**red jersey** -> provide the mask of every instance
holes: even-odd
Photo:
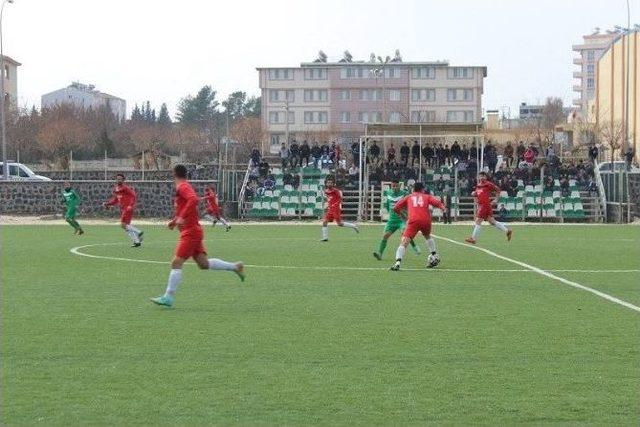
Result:
[[[180,226],[181,231],[200,228],[198,210],[199,198],[195,191],[189,182],[183,180],[176,188],[174,200],[174,205],[175,213],[174,218],[182,218],[185,222]]]
[[[340,190],[335,187],[325,189],[325,194],[328,200],[328,211],[340,211],[341,209],[342,194]]]
[[[441,201],[433,196],[422,192],[413,192],[396,203],[393,209],[398,214],[406,209],[408,213],[408,223],[431,223],[431,213],[429,207],[432,206],[439,208],[444,211],[445,207]]]
[[[491,206],[491,196],[493,192],[499,192],[501,191],[499,187],[493,183],[489,181],[484,181],[483,183],[479,182],[475,188],[475,195],[478,205],[483,206]]]
[[[125,184],[117,184],[113,191],[113,197],[106,202],[107,206],[119,205],[121,209],[131,208],[135,205],[136,201],[136,192],[130,187]]]
[[[206,204],[208,210],[217,210],[219,209],[217,196],[216,193],[208,189],[204,191],[206,192],[204,197]]]

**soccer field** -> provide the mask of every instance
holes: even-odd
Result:
[[[2,425],[252,424],[452,424],[577,423],[637,425],[640,419],[640,313],[633,308],[640,305],[640,226],[515,226],[514,241],[507,243],[503,234],[485,225],[478,246],[490,252],[459,243],[470,231],[470,225],[434,226],[442,262],[435,270],[424,270],[424,257],[407,250],[402,272],[389,272],[399,236],[392,237],[382,263],[373,257],[383,226],[363,226],[359,236],[347,229],[330,228],[330,243],[320,243],[320,225],[237,225],[227,234],[220,228],[207,228],[206,243],[210,256],[248,263],[246,283],[229,272],[201,271],[189,264],[172,310],[152,305],[147,298],[163,294],[177,233],[158,227],[146,226],[144,247],[133,250],[124,232],[115,226],[86,226],[86,236],[74,236],[69,226],[3,226],[2,281]]]

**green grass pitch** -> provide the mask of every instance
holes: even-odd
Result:
[[[173,310],[154,306],[147,299],[163,293],[177,233],[148,225],[144,247],[132,250],[125,234],[115,226],[86,226],[86,236],[73,236],[70,226],[2,226],[2,424],[11,425],[209,425],[377,424],[381,425],[554,423],[607,425],[637,425],[640,419],[640,313],[474,249],[438,239],[442,262],[436,270],[423,270],[424,258],[408,250],[403,272],[388,272],[399,238],[393,236],[382,263],[372,257],[383,226],[364,226],[359,236],[347,229],[330,228],[330,243],[319,243],[320,226],[235,225],[231,232],[207,228],[206,243],[211,256],[250,263],[245,284],[230,273],[202,271],[188,264]],[[480,246],[640,306],[640,226],[549,226],[516,226],[512,243],[490,226],[483,227]],[[470,226],[435,226],[434,233],[460,242],[470,231]],[[80,252],[107,258],[92,258],[71,254],[70,248],[91,244]],[[156,263],[120,261],[111,258],[152,261]]]

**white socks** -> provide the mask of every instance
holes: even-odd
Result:
[[[472,233],[472,237],[473,239],[477,239],[478,235],[480,234],[481,226],[479,225],[474,225],[473,231]]]
[[[404,256],[406,248],[402,245],[400,245],[397,250],[396,253],[396,257],[395,255],[396,260],[402,260],[402,259]]]
[[[503,223],[496,221],[495,222],[494,226],[500,230],[506,233],[508,230],[508,229]]]
[[[127,235],[131,238],[134,243],[138,243],[140,242],[139,237],[140,230],[135,227],[131,225],[126,225],[125,227],[125,231]]]
[[[219,217],[219,220],[225,227],[229,225],[227,221],[223,217]]]
[[[427,240],[427,245],[430,252],[432,253],[436,252],[436,247],[435,240],[431,237],[430,236]]]
[[[357,225],[353,223],[346,222],[342,222],[342,226],[349,228],[356,229],[357,227]]]
[[[213,258],[209,260],[209,269],[212,270],[220,270],[235,271],[236,267],[237,266],[233,263],[227,262],[219,259]]]
[[[167,286],[165,294],[167,296],[173,297],[182,279],[182,269],[171,269],[170,272]]]
[[[328,238],[328,226],[323,226],[322,229],[322,238],[323,240],[327,240]]]

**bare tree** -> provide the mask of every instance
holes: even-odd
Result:
[[[610,151],[610,162],[613,164],[615,157],[615,152],[621,148],[625,138],[625,128],[623,120],[616,120],[612,121],[607,121],[599,125],[598,133],[600,140]]]

